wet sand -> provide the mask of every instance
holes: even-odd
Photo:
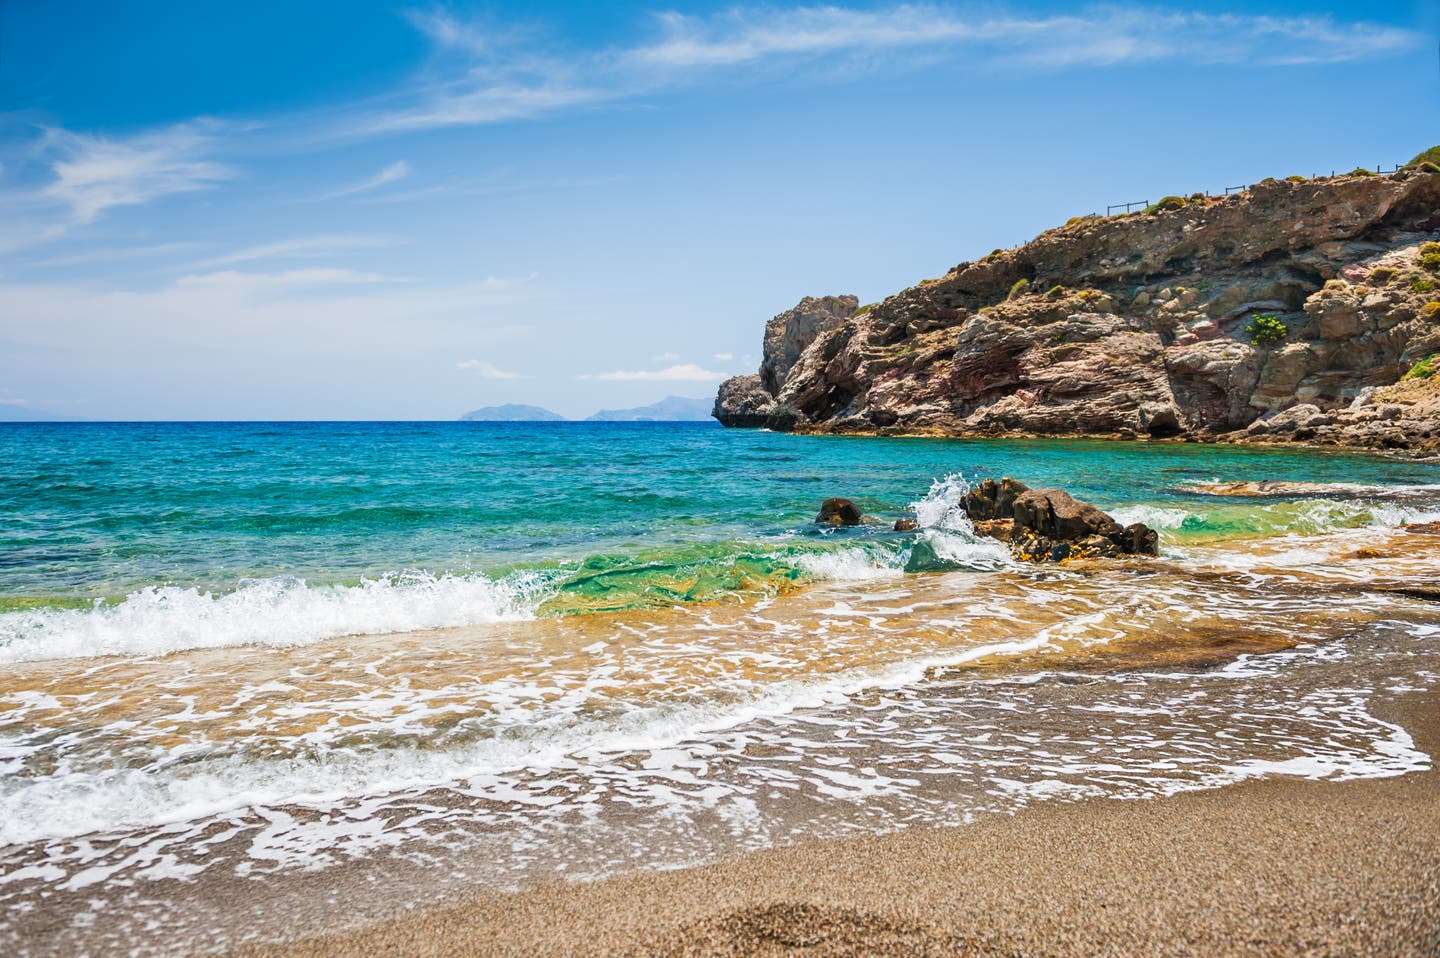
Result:
[[[1149,801],[1043,802],[1012,817],[988,817],[965,827],[915,829],[884,836],[808,843],[682,871],[630,875],[588,884],[553,883],[515,894],[482,894],[361,928],[234,952],[240,956],[445,955],[1440,955],[1440,775],[1433,769],[1397,778],[1334,783],[1276,777]],[[1440,691],[1404,695],[1386,719],[1403,725],[1427,754],[1440,753]]]

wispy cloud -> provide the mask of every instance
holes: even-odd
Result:
[[[132,260],[193,250],[201,244],[189,242],[173,242],[159,244],[98,248],[72,254],[49,257],[27,263],[32,267],[56,267]]]
[[[371,191],[407,178],[413,170],[407,161],[400,160],[385,167],[372,176],[362,181],[316,197],[317,200],[337,199]]]
[[[349,234],[337,234],[289,238],[270,243],[251,246],[226,254],[186,265],[182,269],[205,269],[248,262],[284,258],[332,256],[337,253],[356,249],[393,247],[408,242],[402,238],[379,235]]]
[[[116,139],[55,129],[48,131],[41,148],[54,155],[52,170],[54,178],[43,190],[41,195],[67,207],[74,222],[88,224],[112,207],[147,203],[166,196],[211,188],[232,174],[226,166],[209,158],[215,148],[213,138],[191,125],[181,125],[125,139]]]
[[[525,378],[522,374],[501,369],[491,363],[476,359],[467,359],[456,363],[456,369],[472,371],[484,379],[501,380],[511,380]]]
[[[718,361],[723,362],[730,362],[734,360],[734,354],[726,352],[722,352],[720,353],[714,353],[713,358]]]
[[[164,368],[164,357],[256,353],[281,361],[326,362],[335,357],[365,355],[388,360],[423,354],[441,356],[457,347],[472,350],[525,335],[528,328],[513,321],[519,303],[528,298],[527,281],[493,277],[451,287],[389,282],[387,277],[344,270],[319,269],[263,273],[226,271],[182,277],[160,288],[142,291],[77,283],[21,284],[0,282],[0,341],[21,346],[95,357],[98,362],[122,350],[138,363]]]
[[[667,13],[659,17],[663,35],[659,41],[624,52],[624,59],[634,63],[682,69],[750,64],[771,59],[918,47],[965,47],[987,56],[1016,59],[1048,66],[1101,66],[1168,59],[1202,63],[1298,64],[1343,62],[1382,55],[1413,47],[1421,38],[1413,31],[1369,23],[1339,22],[1328,15],[1277,17],[1178,11],[1136,6],[1096,6],[1065,15],[1027,16],[945,5],[903,4],[870,11],[827,5],[789,9],[739,8],[709,18]]]
[[[176,280],[176,288],[210,287],[227,289],[242,297],[267,296],[279,294],[290,294],[310,288],[367,285],[385,283],[408,282],[408,279],[340,268],[312,268],[274,272],[247,272],[230,270],[183,276]]]
[[[530,119],[564,110],[654,95],[723,69],[775,67],[788,71],[797,63],[839,58],[873,60],[877,55],[925,49],[979,63],[1007,63],[1034,68],[1094,68],[1159,61],[1266,66],[1347,62],[1389,55],[1413,48],[1424,39],[1415,31],[1373,23],[1337,20],[1329,15],[1261,16],[1109,5],[1088,7],[1062,15],[1023,14],[972,5],[905,3],[871,10],[831,5],[792,7],[736,7],[708,17],[671,12],[655,16],[655,36],[634,44],[597,50],[571,50],[529,31],[464,20],[446,13],[415,14],[411,19],[443,55],[426,78],[382,108],[361,111],[349,133],[365,135]]]
[[[595,374],[586,374],[575,377],[581,380],[593,380],[623,382],[717,382],[728,377],[728,373],[712,371],[693,363],[673,365],[659,370],[627,371],[614,371]]]

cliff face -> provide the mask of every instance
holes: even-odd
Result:
[[[975,435],[1123,436],[1288,439],[1430,449],[1440,442],[1440,427],[1429,405],[1376,394],[1440,348],[1440,257],[1421,247],[1440,238],[1440,172],[1404,171],[1395,175],[1264,182],[1231,197],[1164,200],[1155,210],[1119,218],[1079,218],[1014,250],[999,251],[857,313],[853,296],[806,301],[768,324],[761,373],[722,384],[714,413],[722,422],[801,431]]]

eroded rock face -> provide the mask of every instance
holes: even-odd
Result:
[[[858,297],[852,295],[805,297],[794,308],[776,315],[766,325],[763,347],[763,356],[759,372],[763,385],[771,395],[778,395],[780,389],[799,357],[821,333],[837,327],[852,315],[859,307]]]
[[[800,356],[821,335],[838,327],[858,309],[858,298],[852,295],[805,297],[794,308],[778,314],[767,323],[760,369],[756,375],[734,377],[725,381],[719,389],[712,415],[726,426],[743,427],[763,427],[776,410],[776,398]]]
[[[852,297],[807,301],[769,323],[760,383],[774,401],[765,418],[770,428],[815,432],[1141,437],[1333,442],[1425,449],[1440,446],[1440,431],[1428,406],[1407,401],[1402,412],[1347,410],[1357,398],[1394,383],[1414,364],[1440,350],[1440,304],[1440,276],[1424,268],[1420,246],[1440,239],[1440,174],[1406,171],[1402,174],[1261,183],[1240,195],[1172,204],[1173,209],[1110,219],[1084,218],[896,295],[857,316]],[[1277,337],[1256,336],[1252,324],[1261,316],[1274,317],[1283,331]],[[722,400],[716,416],[738,418]]]
[[[1057,489],[1030,489],[1022,483],[1007,477],[999,481],[985,480],[968,492],[962,504],[976,532],[1006,542],[1017,557],[1032,561],[1059,561],[1075,558],[1110,558],[1122,555],[1158,555],[1158,533],[1139,522],[1124,528],[1110,516],[1091,504],[1076,500],[1065,491]]]

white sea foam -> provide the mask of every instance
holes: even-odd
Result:
[[[0,663],[111,655],[149,656],[189,649],[243,645],[294,646],[346,635],[381,634],[530,618],[549,590],[550,576],[527,572],[496,580],[480,575],[434,575],[415,573],[384,579],[367,579],[354,586],[313,586],[294,576],[242,581],[234,592],[215,593],[194,588],[150,587],[134,592],[118,603],[98,603],[91,609],[35,609],[0,614]]]
[[[973,526],[964,509],[963,500],[970,487],[962,473],[956,472],[934,481],[926,495],[922,499],[910,504],[916,514],[917,525],[921,528],[963,533],[973,535]]]
[[[889,554],[857,547],[826,552],[806,554],[798,557],[795,562],[812,580],[836,582],[858,582],[892,578],[902,575],[903,559],[896,554]]]
[[[866,690],[905,688],[921,681],[928,669],[954,666],[991,655],[1015,654],[1044,646],[1055,638],[1053,628],[1035,635],[908,660],[877,670],[849,670],[820,681],[788,680],[757,688],[737,702],[639,707],[601,720],[518,710],[518,724],[505,733],[450,749],[385,748],[328,750],[323,762],[232,757],[201,761],[177,771],[106,767],[0,783],[0,846],[124,829],[163,826],[246,809],[289,805],[328,807],[348,798],[470,782],[515,771],[568,768],[578,759],[605,753],[655,750],[764,718],[775,719],[801,709],[838,705]],[[537,690],[531,687],[515,689],[519,701]]]
[[[1119,507],[1109,511],[1113,518],[1122,525],[1127,526],[1134,523],[1142,523],[1154,529],[1180,529],[1188,519],[1196,516],[1183,508],[1140,504]]]

